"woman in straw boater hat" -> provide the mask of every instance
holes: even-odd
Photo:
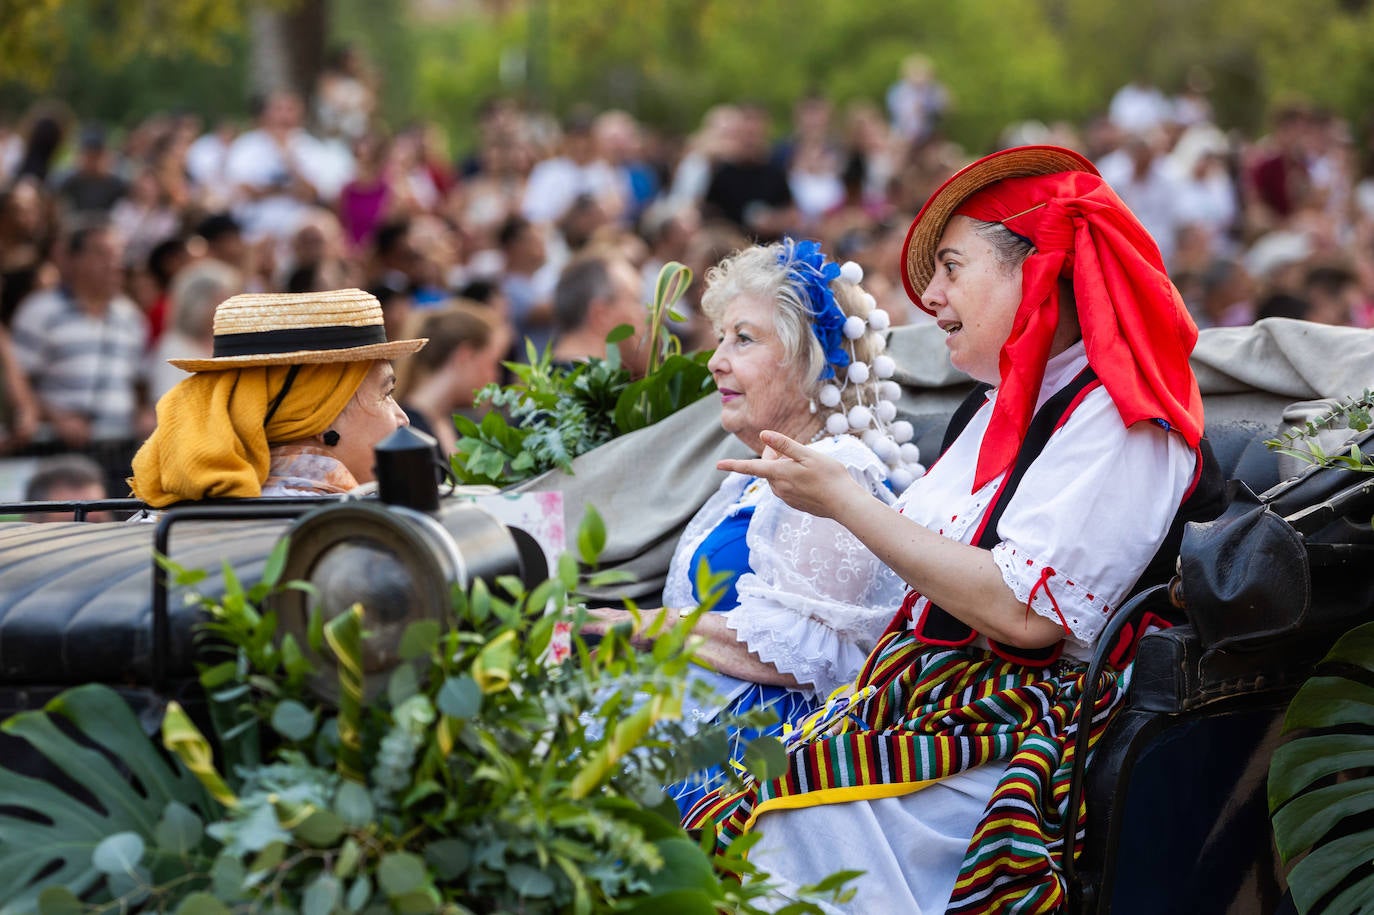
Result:
[[[408,420],[392,396],[396,378],[389,360],[419,351],[426,339],[386,341],[381,307],[375,297],[355,289],[299,294],[244,294],[225,299],[215,311],[213,354],[211,358],[170,360],[171,364],[192,373],[157,402],[157,428],[135,456],[130,484],[136,496],[155,508],[186,500],[342,493],[373,479],[373,446]]]
[[[1107,621],[1183,518],[1210,510],[1220,479],[1206,474],[1201,399],[1188,361],[1197,333],[1149,235],[1085,158],[1056,147],[1022,147],[990,155],[956,174],[930,198],[908,232],[902,266],[907,293],[945,330],[952,364],[992,386],[940,459],[897,500],[900,515],[858,488],[835,462],[782,435],[763,433],[778,459],[721,461],[722,469],[762,476],[793,507],[840,522],[908,585],[906,601],[847,694],[799,729],[784,777],[708,796],[686,818],[688,827],[713,826],[720,846],[750,828],[763,834],[752,856],[785,887],[802,887],[838,869],[862,869],[854,912],[1051,912],[1066,899],[1059,868],[1075,705],[1092,651]],[[1121,692],[1130,647],[1115,656],[1116,670],[1092,726],[1095,740]]]

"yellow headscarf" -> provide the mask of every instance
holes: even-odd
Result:
[[[292,367],[286,364],[194,373],[165,394],[157,403],[157,427],[135,456],[130,484],[135,496],[157,509],[182,500],[259,497],[270,466],[270,444],[306,439],[328,429],[356,392],[371,367],[371,362],[303,364],[270,421],[263,424],[272,400],[278,396]]]

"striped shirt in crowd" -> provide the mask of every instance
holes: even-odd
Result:
[[[84,415],[91,420],[93,441],[128,440],[135,436],[134,422],[138,405],[136,387],[144,369],[144,351],[147,335],[146,319],[133,301],[121,294],[113,298],[103,317],[85,312],[64,289],[38,291],[23,301],[16,312],[11,327],[18,362],[31,378],[36,394],[47,408]]]

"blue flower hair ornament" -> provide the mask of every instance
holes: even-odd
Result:
[[[812,323],[812,330],[820,344],[825,357],[825,364],[820,375],[821,379],[827,380],[835,377],[834,367],[846,368],[852,359],[844,347],[844,326],[847,317],[837,304],[829,285],[841,276],[841,266],[826,259],[818,242],[810,240],[795,241],[788,238],[783,240],[783,248],[778,261],[788,267],[788,278],[804,293]]]
[[[899,493],[924,472],[911,423],[897,418],[896,402],[901,394],[900,387],[892,378],[896,368],[893,358],[882,353],[886,343],[881,335],[889,328],[888,313],[878,308],[867,292],[869,316],[846,315],[837,302],[831,284],[838,280],[857,286],[864,278],[861,266],[853,262],[840,265],[826,259],[817,241],[784,239],[777,259],[787,270],[788,280],[803,296],[812,324],[812,330],[824,353],[825,364],[818,378],[822,383],[810,405],[814,414],[818,403],[834,412],[825,418],[821,435],[855,434],[888,466],[888,484]],[[878,335],[869,345],[877,354],[870,363],[855,357],[853,344],[871,333]],[[851,407],[844,404],[844,389],[855,386]]]

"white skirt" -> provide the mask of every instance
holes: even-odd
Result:
[[[776,908],[794,899],[799,888],[817,882],[839,870],[862,870],[865,874],[847,885],[857,894],[845,905],[821,904],[826,913],[861,913],[865,915],[940,915],[944,913],[974,831],[1005,768],[1005,761],[995,761],[950,777],[914,793],[900,797],[856,801],[763,813],[753,828],[763,837],[750,853],[750,860],[764,870],[779,889]]]

